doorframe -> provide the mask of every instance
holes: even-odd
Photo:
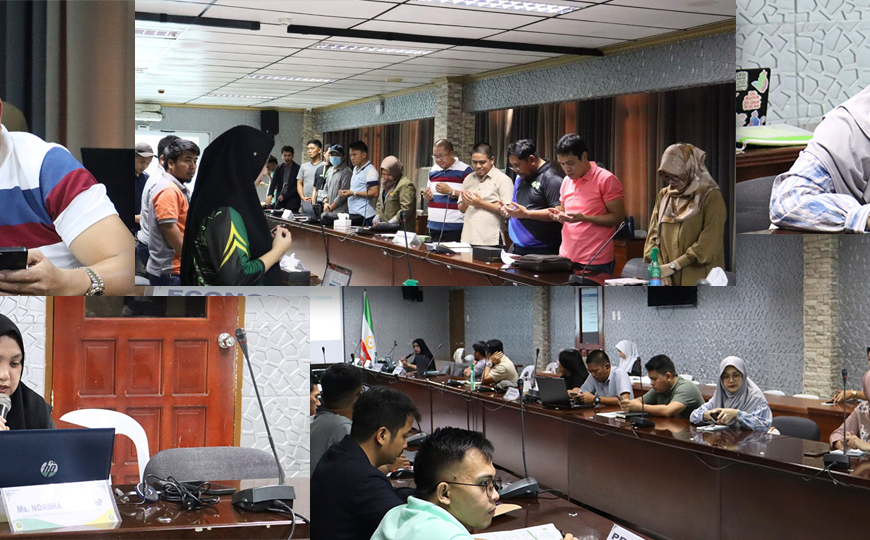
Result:
[[[46,297],[46,326],[45,349],[45,393],[46,401],[54,407],[53,396],[53,388],[52,384],[54,351],[53,346],[55,301],[55,297]],[[242,407],[242,390],[244,367],[244,359],[240,357],[238,348],[234,346],[235,398],[235,411],[233,440],[236,447],[240,446]],[[237,317],[238,327],[245,328],[245,315],[246,297],[237,297]]]

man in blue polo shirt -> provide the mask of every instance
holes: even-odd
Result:
[[[518,174],[515,180],[513,202],[502,207],[502,215],[509,218],[508,227],[512,243],[511,252],[521,255],[530,254],[558,254],[562,238],[562,224],[551,220],[548,209],[560,206],[560,190],[562,178],[552,167],[550,162],[539,157],[537,153],[535,144],[530,138],[511,143],[508,150],[510,167]]]
[[[370,226],[376,213],[375,202],[379,194],[379,176],[378,171],[372,164],[368,157],[368,146],[362,141],[357,141],[349,145],[350,162],[354,167],[349,190],[339,190],[339,197],[347,197],[348,209],[353,221],[361,220],[363,226]]]

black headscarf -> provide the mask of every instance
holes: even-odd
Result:
[[[412,343],[417,343],[420,349],[420,355],[424,356],[429,358],[429,366],[427,366],[427,370],[431,370],[434,369],[434,356],[422,338],[417,338],[419,339],[414,339]]]
[[[5,423],[10,430],[33,429],[47,429],[53,427],[51,420],[51,408],[42,397],[26,386],[23,382],[19,381],[16,391],[10,396],[12,404]],[[22,352],[22,372],[24,362],[25,350],[22,337],[19,328],[7,317],[0,313],[0,336],[8,336],[13,338],[19,346]]]
[[[274,143],[272,136],[250,126],[236,126],[222,134],[207,146],[200,162],[197,182],[190,203],[186,224],[182,255],[181,283],[189,285],[194,283],[193,255],[195,238],[201,222],[215,210],[224,207],[231,207],[242,216],[247,232],[250,257],[256,259],[268,252],[272,245],[272,237],[256,191],[255,181],[268,159]],[[275,285],[279,283],[279,267],[275,265],[265,274],[264,285]]]

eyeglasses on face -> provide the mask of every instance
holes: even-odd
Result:
[[[499,476],[478,484],[443,481],[444,483],[455,485],[463,485],[484,488],[488,497],[492,498],[496,493],[502,489],[502,482]]]
[[[742,380],[743,376],[741,372],[736,372],[729,375],[730,374],[724,374],[724,372],[720,378],[723,382],[726,381],[732,381]]]

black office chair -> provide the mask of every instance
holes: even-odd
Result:
[[[278,470],[274,457],[269,453],[258,449],[234,447],[201,447],[199,448],[180,448],[163,450],[151,457],[144,471],[146,476],[151,474],[164,479],[171,476],[180,481],[210,481],[278,478]]]
[[[648,271],[648,263],[644,262],[643,258],[634,258],[627,261],[621,272],[620,277],[625,278],[648,279],[649,274]]]
[[[769,229],[771,224],[769,214],[770,201],[772,186],[776,176],[768,176],[736,183],[736,224],[737,234],[742,233],[765,230]]]
[[[820,428],[814,421],[806,418],[787,416],[778,416],[773,418],[772,422],[772,426],[778,430],[781,435],[815,441],[819,441],[820,437]]]

